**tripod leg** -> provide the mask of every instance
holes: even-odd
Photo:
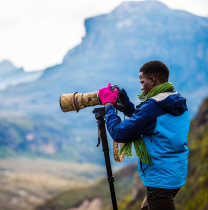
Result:
[[[104,154],[106,166],[107,173],[110,190],[112,202],[113,208],[113,210],[117,210],[117,204],[115,192],[114,185],[114,178],[112,174],[111,164],[110,159],[109,153],[109,149],[106,132],[104,116],[105,114],[105,108],[104,107],[100,108],[94,109],[93,113],[95,114],[95,118],[97,119],[99,136],[102,142],[102,146]],[[99,142],[98,140],[98,144],[99,146]]]
[[[110,159],[109,152],[109,148],[107,138],[105,127],[105,123],[104,126],[99,127],[101,136],[103,150],[105,159],[106,167],[108,178],[109,185],[110,189],[111,196],[113,208],[113,210],[117,210],[118,208],[117,209],[117,204],[115,192],[114,185],[114,178],[112,174],[111,164]]]

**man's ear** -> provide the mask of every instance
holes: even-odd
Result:
[[[157,82],[155,77],[154,76],[150,76],[149,78],[152,86],[155,86]]]

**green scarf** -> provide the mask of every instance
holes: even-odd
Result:
[[[141,161],[147,164],[152,164],[152,162],[151,158],[148,153],[146,146],[143,140],[140,135],[140,137],[137,140],[133,141],[136,154],[140,160]],[[147,95],[145,95],[142,93],[136,96],[142,101],[144,101],[148,99],[157,95],[157,94],[174,90],[174,86],[173,84],[169,82],[165,82],[155,87],[149,91]],[[132,146],[132,142],[128,142],[130,143],[127,143],[119,150],[118,155],[120,156],[123,151],[126,157],[132,156],[132,152],[131,150]]]

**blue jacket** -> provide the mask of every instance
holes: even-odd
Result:
[[[118,142],[128,142],[137,139],[141,135],[147,148],[148,153],[152,159],[152,165],[146,164],[139,161],[138,167],[140,178],[142,179],[144,186],[168,189],[174,189],[182,187],[185,183],[187,174],[188,156],[189,150],[187,146],[188,140],[188,133],[190,122],[189,116],[186,104],[186,99],[176,92],[172,91],[170,92],[161,93],[143,102],[135,108],[133,104],[129,103],[127,110],[128,116],[131,118],[121,121],[120,117],[116,114],[114,106],[107,106],[105,109],[105,118],[108,131],[113,139]]]

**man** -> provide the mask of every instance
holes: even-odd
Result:
[[[116,88],[113,93],[110,90],[110,84],[106,87],[99,90],[99,96],[105,107],[105,118],[108,131],[113,139],[118,142],[128,143],[137,139],[141,136],[145,144],[148,153],[153,163],[144,163],[139,161],[138,167],[140,178],[141,178],[146,189],[146,196],[142,206],[143,210],[147,209],[152,210],[175,210],[174,198],[176,194],[185,183],[187,174],[188,156],[189,150],[187,146],[188,140],[188,133],[190,121],[186,103],[186,99],[174,90],[174,86],[168,82],[169,74],[169,70],[165,64],[159,61],[149,61],[140,68],[139,78],[142,85],[141,89],[143,93],[139,96],[145,100],[135,108],[133,104],[129,100],[127,94],[125,97],[125,102],[127,108],[125,114],[130,118],[122,121],[115,111],[114,104],[116,103],[117,93]]]

